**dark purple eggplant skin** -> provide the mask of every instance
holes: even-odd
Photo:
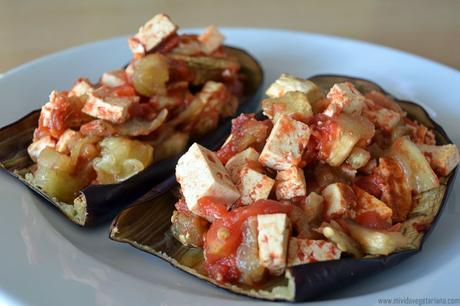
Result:
[[[145,170],[120,183],[103,185],[91,185],[79,191],[86,203],[86,216],[83,224],[69,218],[74,223],[81,226],[93,226],[103,224],[112,220],[115,215],[124,207],[131,203],[173,174],[179,157],[179,156],[156,162]],[[0,143],[4,137],[14,129],[15,134],[19,130],[25,135],[9,140],[5,146],[8,150],[0,153],[0,162],[1,168],[16,177],[11,171],[27,168],[33,164],[26,152],[27,146],[32,142],[33,130],[37,126],[40,110],[36,110],[19,120],[0,129]],[[259,101],[263,88],[264,74],[261,64],[251,55],[242,49],[226,46],[226,50],[238,58],[241,65],[240,73],[244,76],[244,93],[234,117],[242,113],[252,112],[256,111],[259,105]],[[227,118],[214,130],[193,141],[211,149],[217,149],[225,140],[231,129],[231,118]],[[59,204],[41,194],[26,182],[22,181],[27,187],[59,209]],[[17,152],[21,152],[21,159],[19,163],[14,165],[8,165],[9,161]]]
[[[446,190],[443,196],[438,212],[433,220],[429,229],[425,232],[418,249],[402,251],[385,256],[381,256],[373,258],[361,258],[345,257],[338,260],[313,263],[295,266],[287,269],[295,280],[295,295],[290,302],[300,302],[324,298],[326,294],[363,280],[372,275],[394,266],[419,253],[423,248],[425,242],[437,224],[446,205],[450,194],[453,188],[458,168],[457,166],[450,175],[446,185]],[[362,81],[370,85],[376,90],[394,98],[403,108],[409,108],[418,115],[407,115],[413,119],[425,118],[423,123],[432,128],[436,135],[437,144],[444,144],[453,143],[441,126],[436,123],[422,107],[413,102],[400,100],[395,98],[373,82],[357,78],[337,75],[319,75],[309,78],[315,82],[322,78],[335,78],[334,82],[357,81]],[[124,235],[116,234],[111,231],[117,227],[117,231],[122,230],[126,225],[116,227],[119,220],[123,219],[124,213],[132,214],[131,219],[135,216],[141,217],[143,208],[150,206],[147,202],[151,200],[154,205],[156,195],[167,193],[178,185],[173,175],[154,189],[153,197],[140,201],[129,206],[124,210],[113,220],[109,237],[113,240],[130,244],[143,251],[142,241],[129,239],[130,234]],[[218,287],[244,296],[255,297],[240,291],[236,292],[214,283]],[[265,118],[260,111],[256,116],[259,120]],[[174,263],[162,257],[159,257],[171,264],[176,267]]]

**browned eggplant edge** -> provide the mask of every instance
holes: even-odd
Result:
[[[447,178],[446,187],[438,210],[429,228],[422,236],[419,247],[415,249],[402,251],[385,256],[370,258],[358,258],[347,257],[336,260],[306,264],[287,268],[285,286],[277,288],[275,291],[247,290],[235,285],[219,283],[199,273],[195,270],[181,264],[164,252],[160,252],[149,246],[122,236],[118,231],[117,224],[124,212],[134,208],[141,203],[135,203],[129,206],[113,220],[109,235],[110,239],[121,242],[127,243],[138,249],[148,252],[166,261],[179,269],[206,281],[218,287],[240,295],[267,300],[298,302],[319,298],[328,292],[339,289],[363,279],[378,272],[396,265],[421,251],[424,243],[436,225],[447,202],[455,181],[458,166],[456,167]],[[313,82],[319,78],[331,77],[342,78],[342,81],[363,82],[373,85],[375,89],[391,97],[401,104],[404,110],[408,106],[417,108],[430,122],[436,133],[437,143],[453,143],[443,128],[432,119],[423,107],[413,102],[398,99],[389,94],[375,83],[364,79],[334,75],[318,75],[310,78]],[[175,177],[171,175],[162,185],[155,189],[153,198],[167,193],[169,189],[177,185]]]
[[[25,177],[26,169],[33,164],[27,153],[27,146],[31,143],[33,133],[38,121],[40,110],[35,110],[22,118],[0,129],[0,167],[57,208],[74,223],[80,226],[91,226],[98,225],[111,220],[122,208],[131,203],[160,183],[173,173],[179,156],[160,161],[152,165],[143,171],[120,183],[101,185],[93,185],[83,188],[73,204],[62,202],[48,195],[41,189],[31,184]],[[234,117],[244,112],[254,112],[258,107],[258,100],[262,93],[264,77],[263,68],[256,58],[244,50],[236,47],[226,46],[226,50],[232,55],[237,57],[241,65],[241,74],[245,76],[244,82],[245,92],[240,100],[240,104]],[[218,128],[203,136],[194,140],[211,149],[216,149],[223,143],[231,128],[231,118],[227,118],[219,124]],[[10,132],[16,133],[18,129],[21,135],[6,135]],[[6,152],[5,147],[11,149]]]

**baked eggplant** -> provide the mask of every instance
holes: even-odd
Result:
[[[36,110],[19,120],[0,129],[0,167],[19,180],[32,190],[63,212],[71,221],[81,226],[95,225],[112,219],[119,210],[139,197],[173,173],[177,162],[178,156],[160,160],[139,173],[132,176],[121,182],[105,184],[92,184],[78,192],[74,202],[60,200],[47,194],[44,190],[36,185],[27,175],[34,166],[34,162],[30,157],[27,150],[32,141],[40,116],[40,110]],[[241,78],[243,89],[235,115],[239,113],[255,111],[258,106],[258,98],[260,94],[263,81],[263,73],[262,68],[255,58],[242,49],[224,46],[223,51],[232,58],[236,58],[240,66],[239,74]],[[230,129],[231,124],[230,117],[219,122],[218,127],[206,133],[198,133],[194,140],[210,148],[217,146],[223,141]],[[222,72],[219,67],[212,67],[215,63],[211,61],[206,69],[213,74],[207,74],[199,75],[203,82],[207,81],[207,77],[216,77],[216,71]],[[200,84],[192,84],[196,87]]]
[[[110,239],[125,243],[161,258],[175,267],[210,283],[234,293],[264,300],[278,300],[294,302],[306,301],[340,288],[395,265],[416,254],[420,251],[429,234],[434,228],[446,204],[454,182],[457,170],[450,168],[449,175],[439,177],[439,186],[420,193],[413,199],[413,205],[398,231],[403,237],[391,237],[392,251],[377,247],[379,255],[367,255],[363,257],[362,250],[355,250],[353,245],[343,238],[340,233],[340,226],[332,221],[328,226],[327,233],[323,230],[322,235],[329,237],[343,250],[339,245],[344,243],[349,255],[337,260],[320,261],[286,267],[286,273],[280,276],[270,276],[263,282],[255,285],[235,284],[215,280],[207,275],[204,265],[204,254],[202,249],[181,243],[172,229],[172,220],[175,209],[174,205],[181,195],[174,175],[170,177],[140,200],[124,209],[113,221],[110,232]],[[413,102],[400,100],[392,97],[411,120],[416,120],[433,131],[437,145],[453,144],[445,131],[429,117],[428,113],[420,106]],[[347,82],[352,84],[362,93],[378,92],[391,98],[391,96],[376,84],[366,80],[336,75],[320,75],[309,78],[324,91],[329,89],[333,84]],[[360,243],[369,244],[366,254],[372,253],[376,236],[374,232],[361,231]],[[353,231],[356,224],[350,223],[347,231]],[[398,244],[399,238],[403,238],[404,243]],[[259,112],[258,117],[264,117]]]

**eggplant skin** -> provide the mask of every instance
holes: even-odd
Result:
[[[103,185],[91,185],[83,189],[73,203],[64,203],[48,195],[41,189],[31,183],[30,175],[27,176],[34,164],[27,152],[27,147],[32,141],[34,131],[37,126],[41,110],[35,110],[19,120],[0,129],[0,167],[8,173],[23,183],[38,195],[60,210],[67,218],[77,225],[85,227],[97,225],[111,220],[120,210],[148,192],[155,193],[155,186],[161,183],[169,176],[173,174],[179,156],[157,162],[143,171],[120,183]],[[236,47],[225,46],[227,52],[238,59],[241,65],[241,72],[244,76],[244,93],[234,117],[244,112],[255,112],[258,107],[258,101],[262,93],[264,74],[262,67],[254,57],[245,51]],[[216,149],[223,143],[231,128],[231,117],[219,124],[215,130],[194,140],[211,149]]]
[[[274,300],[294,302],[299,302],[315,299],[333,291],[359,281],[369,276],[396,265],[419,252],[427,238],[439,220],[453,187],[457,168],[449,176],[441,178],[441,186],[423,193],[416,199],[408,220],[402,225],[404,238],[407,239],[404,244],[394,246],[395,252],[385,256],[370,256],[358,258],[345,257],[338,260],[319,262],[295,266],[287,268],[285,275],[271,280],[266,284],[260,285],[256,288],[241,285],[221,284],[216,282],[205,275],[201,267],[202,261],[202,252],[195,248],[184,246],[173,237],[170,231],[171,218],[177,198],[174,191],[177,187],[175,176],[171,176],[164,185],[156,190],[162,195],[147,197],[127,207],[113,220],[110,232],[110,238],[116,241],[127,243],[139,249],[152,254],[168,262],[173,266],[208,282],[218,287],[240,295],[266,300]],[[436,136],[437,144],[445,144],[452,143],[443,129],[429,117],[428,113],[420,106],[412,102],[395,99],[410,117],[417,120],[433,130]],[[389,95],[376,84],[369,81],[350,77],[334,75],[323,75],[309,78],[324,89],[330,87],[333,83],[350,82],[365,92],[373,90]],[[413,223],[424,224],[432,223],[425,233],[413,230]]]

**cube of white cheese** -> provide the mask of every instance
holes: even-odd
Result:
[[[364,104],[365,98],[351,83],[348,82],[344,83],[340,83],[336,84],[332,87],[326,97],[330,100],[330,103],[326,109],[323,113],[328,116],[332,116],[338,114],[342,112],[354,114],[361,114]]]
[[[106,120],[116,124],[120,124],[128,120],[129,116],[129,109],[132,104],[139,101],[139,97],[135,96],[121,97],[113,96],[107,93],[106,88],[101,88],[89,94],[86,102],[83,108],[82,107],[82,112],[93,117],[100,119]]]
[[[304,173],[302,169],[295,166],[292,166],[286,170],[282,170],[277,172],[276,179],[276,196],[278,200],[287,200],[292,198],[306,195],[306,183]]]
[[[351,187],[343,183],[334,183],[329,185],[322,191],[322,195],[325,201],[325,219],[330,220],[330,219],[339,218],[343,216],[354,216],[352,209],[356,206],[356,197]]]
[[[371,157],[370,153],[366,150],[362,148],[356,147],[354,147],[347,159],[346,162],[353,169],[359,169],[365,166],[369,161]]]
[[[259,162],[268,167],[278,170],[285,170],[293,166],[297,166],[301,161],[302,155],[308,143],[311,131],[308,125],[295,120],[290,117],[282,114],[274,126],[259,157]]]
[[[37,140],[29,145],[27,149],[29,155],[34,162],[36,162],[41,152],[46,148],[54,148],[56,145],[56,141],[49,136],[45,136]]]
[[[288,267],[303,264],[339,259],[341,255],[341,250],[336,247],[333,243],[322,240],[299,239],[294,237],[289,240],[288,261]]]
[[[266,91],[266,95],[272,98],[276,98],[284,96],[286,93],[295,91],[300,92],[306,94],[310,102],[314,102],[321,97],[321,92],[318,86],[314,83],[308,80],[301,79],[288,74],[283,73]]]
[[[234,184],[225,168],[217,157],[215,153],[205,148],[195,142],[183,156],[179,160],[176,167],[176,178],[181,187],[187,206],[192,211],[196,211],[197,205],[199,199],[206,196],[219,198],[223,201],[228,209],[241,195]]]
[[[393,213],[392,209],[383,202],[377,198],[358,187],[354,185],[353,189],[355,193],[357,200],[355,210],[357,216],[368,212],[372,212],[377,214],[381,218],[384,220],[391,220]]]
[[[100,81],[102,85],[109,87],[117,87],[122,86],[127,84],[127,74],[125,70],[112,70],[114,71],[105,72],[102,76]]]
[[[248,205],[258,200],[263,199],[267,199],[272,189],[275,182],[273,179],[253,169],[249,166],[244,166],[238,173],[239,178],[237,180],[237,187],[241,195],[241,201],[243,204]]]
[[[256,150],[250,147],[235,155],[229,159],[225,165],[225,167],[228,172],[234,183],[237,183],[239,176],[238,174],[242,168],[246,165],[254,163],[260,164],[258,163],[259,154]]]
[[[313,221],[322,219],[322,217],[324,198],[320,195],[315,192],[311,192],[305,199],[301,204],[301,207],[304,211],[307,218],[308,223],[311,223]]]
[[[288,244],[290,232],[290,221],[286,214],[266,214],[266,215],[257,215],[258,228],[259,259],[262,265],[268,269],[271,274],[275,275],[279,275],[283,274],[286,266],[286,261]]]
[[[94,89],[94,87],[88,79],[84,78],[79,78],[72,88],[69,93],[69,96],[80,96],[91,93]]]
[[[218,30],[215,26],[210,26],[205,29],[205,30],[198,38],[198,39],[201,43],[201,47],[202,51],[206,54],[210,54],[219,48],[222,44],[224,40],[224,37]]]
[[[133,53],[142,55],[149,52],[161,43],[165,39],[176,32],[178,28],[170,19],[167,15],[163,14],[157,14],[150,20],[143,25],[135,36],[129,40],[129,45]]]
[[[81,135],[79,132],[69,129],[67,129],[59,138],[57,143],[56,144],[56,151],[63,154],[69,154],[71,150],[72,147],[81,139]]]
[[[334,131],[333,137],[331,140],[329,157],[326,158],[326,162],[331,166],[336,167],[342,164],[347,159],[355,145],[359,142],[367,143],[375,135],[375,129],[373,124],[367,119],[361,116],[342,113],[337,118],[336,131]]]
[[[399,123],[401,119],[401,114],[395,111],[385,108],[381,108],[376,110],[363,109],[363,116],[369,119],[372,123],[376,125],[376,127],[390,134],[393,130]]]
[[[430,145],[426,145],[420,144],[418,146],[421,151],[427,158],[431,166],[439,175],[446,176],[457,166],[460,160],[459,152],[457,146],[453,144],[444,145],[440,146]]]

